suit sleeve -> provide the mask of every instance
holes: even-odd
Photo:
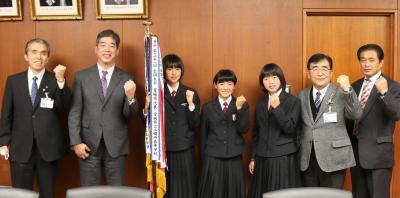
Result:
[[[73,86],[73,94],[72,105],[69,114],[68,120],[68,124],[70,140],[70,146],[82,143],[82,140],[80,135],[81,131],[82,118],[83,104],[82,83],[79,74],[77,74],[74,81]]]
[[[236,128],[239,133],[242,134],[246,133],[249,128],[249,110],[249,106],[247,102],[246,102],[240,110],[237,110],[237,115]]]
[[[3,97],[2,116],[1,120],[0,137],[0,146],[10,145],[11,128],[13,120],[12,121],[13,115],[13,94],[11,86],[11,81],[9,77],[7,80],[5,89]]]
[[[256,109],[260,109],[257,107],[258,105],[256,107],[254,121],[254,125],[252,139],[252,150],[250,154],[250,160],[255,160],[255,155],[258,142],[259,136],[259,131],[258,116],[258,110]]]
[[[291,134],[295,135],[298,128],[297,128],[300,116],[300,110],[301,108],[299,99],[295,98],[295,99],[290,101],[288,105],[288,111],[287,113],[283,107],[284,104],[280,104],[277,108],[273,109],[272,112],[273,116],[275,116],[278,123],[283,132],[287,134]]]
[[[56,87],[55,104],[58,109],[61,109],[67,112],[69,111],[72,97],[72,95],[71,91],[68,86],[66,80],[63,89],[59,89],[58,84]],[[57,82],[56,83],[57,85]]]
[[[193,111],[190,111],[188,106],[186,109],[186,115],[188,119],[189,127],[190,129],[195,130],[198,126],[199,128],[200,122],[200,101],[199,97],[196,92],[195,92],[193,100],[194,100],[195,108]]]
[[[344,92],[343,90],[340,90],[341,93],[344,93],[345,105],[345,117],[351,120],[357,120],[361,118],[362,114],[362,109],[361,109],[357,95],[353,89],[352,90],[348,92]]]
[[[124,116],[128,119],[129,118],[133,116],[138,110],[138,102],[135,97],[135,101],[131,104],[129,104],[128,98],[125,96],[123,111]],[[133,77],[128,77],[130,78],[126,80],[132,80],[133,82]],[[135,94],[136,96],[136,93]]]
[[[201,156],[203,156],[204,158],[205,154],[206,144],[208,135],[209,127],[209,122],[207,116],[208,114],[206,106],[203,106],[203,112],[201,116],[201,121],[200,134],[200,138]]]
[[[398,120],[400,119],[400,107],[399,109],[400,103],[400,86],[398,83],[394,82],[392,82],[392,86],[391,86],[386,94],[383,98],[378,98],[383,101],[384,106],[385,114],[392,119],[397,121]]]

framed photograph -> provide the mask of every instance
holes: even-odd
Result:
[[[21,5],[21,0],[0,0],[0,21],[5,21],[22,20]]]
[[[95,0],[96,6],[96,18],[99,19],[130,19],[134,18],[139,19],[147,19],[148,17],[148,0]]]
[[[31,6],[31,15],[33,20],[82,20],[82,0],[30,0]]]

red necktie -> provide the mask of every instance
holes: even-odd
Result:
[[[270,104],[268,110],[270,112],[271,112],[273,108]]]
[[[226,115],[228,111],[228,106],[227,102],[225,102],[223,103],[224,107],[222,111],[224,112],[225,116]]]
[[[175,89],[173,92],[172,90],[171,97],[173,101],[175,98],[176,93]]]

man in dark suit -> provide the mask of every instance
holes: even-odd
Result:
[[[381,47],[375,44],[368,44],[359,48],[357,55],[364,77],[352,83],[360,101],[360,105],[363,110],[362,117],[358,120],[354,122],[349,122],[348,127],[352,138],[352,142],[355,154],[357,166],[351,169],[353,192],[355,198],[390,198],[390,183],[394,158],[393,137],[395,126],[395,122],[400,119],[400,84],[382,74],[381,69],[383,65],[384,53]]]
[[[136,86],[131,76],[115,66],[115,60],[118,54],[120,39],[117,33],[111,30],[104,30],[97,35],[95,51],[98,58],[97,64],[81,71],[76,74],[74,82],[73,102],[69,116],[69,124],[70,143],[79,159],[81,186],[99,185],[101,180],[101,171],[103,166],[105,168],[107,183],[111,185],[122,185],[124,180],[125,170],[125,163],[129,148],[128,139],[128,118],[132,116],[137,110],[138,106],[135,96]]]
[[[39,39],[33,39],[26,44],[24,56],[29,65],[28,70],[8,77],[3,98],[3,102],[0,135],[0,149],[4,154],[9,152],[12,183],[13,187],[28,189],[32,189],[33,185],[34,175],[37,174],[39,183],[40,193],[40,197],[47,198],[54,197],[57,167],[57,161],[65,155],[68,150],[64,137],[63,131],[58,118],[58,113],[62,110],[68,111],[69,105],[71,98],[71,94],[65,82],[64,74],[66,69],[64,66],[59,65],[53,70],[54,74],[45,69],[50,53],[50,49],[49,45],[45,40]]]
[[[40,0],[40,6],[72,6],[72,0]]]

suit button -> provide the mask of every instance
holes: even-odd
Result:
[[[105,109],[103,107],[102,112],[105,112]]]
[[[224,141],[224,145],[225,144],[228,142]]]
[[[223,133],[226,134],[226,131],[224,129]]]
[[[36,116],[34,115],[32,115],[32,118],[36,118]]]
[[[172,122],[172,125],[175,125],[175,122]]]
[[[172,111],[172,114],[175,114],[175,111]]]

